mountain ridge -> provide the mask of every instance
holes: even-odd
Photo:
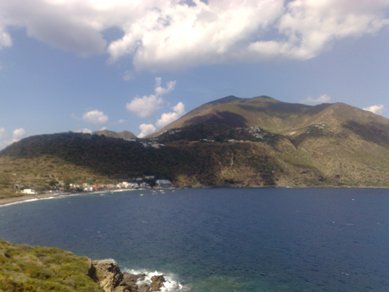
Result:
[[[16,182],[15,176],[26,185],[38,184],[43,189],[51,181],[105,180],[110,182],[145,175],[151,175],[172,180],[177,186],[213,186],[217,185],[250,186],[389,186],[389,123],[388,119],[343,103],[312,105],[282,102],[266,95],[247,99],[227,95],[227,97],[207,103],[193,110],[155,134],[144,139],[124,139],[109,131],[97,134],[64,133],[29,137],[0,151],[0,189],[8,188]],[[66,174],[61,168],[74,170]],[[26,167],[34,161],[34,168]],[[35,179],[28,173],[29,171],[35,173]]]
[[[101,130],[93,132],[94,135],[98,135],[103,136],[120,139],[126,140],[130,141],[137,138],[136,135],[129,131],[125,131],[117,132],[105,129],[103,130]]]

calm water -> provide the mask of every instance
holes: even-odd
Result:
[[[389,190],[365,189],[202,189],[160,193],[140,191],[102,195],[88,195],[36,202],[0,208],[0,238],[14,242],[61,247],[94,258],[115,258],[123,267],[164,271],[174,274],[194,291],[389,291]]]

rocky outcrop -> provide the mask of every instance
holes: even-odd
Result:
[[[163,275],[156,275],[151,278],[150,291],[160,291],[161,289],[164,285],[165,279]]]
[[[165,279],[163,275],[156,275],[152,277],[150,281],[147,281],[145,274],[132,274],[125,272],[121,272],[121,271],[118,265],[114,260],[110,259],[105,259],[103,260],[97,260],[91,261],[90,268],[88,274],[93,280],[99,284],[102,289],[106,292],[148,292],[161,291],[161,289],[164,285]]]

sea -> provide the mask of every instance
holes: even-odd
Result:
[[[0,207],[0,238],[16,243],[59,247],[95,259],[114,258],[124,270],[164,273],[173,284],[164,291],[366,291],[389,291],[389,189],[283,188],[260,188],[254,189],[208,188],[210,189],[148,190],[81,195]]]

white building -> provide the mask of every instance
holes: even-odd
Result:
[[[159,187],[172,187],[172,182],[170,180],[164,179],[160,179],[156,180],[156,185]]]
[[[34,190],[29,188],[28,189],[24,189],[20,192],[23,194],[35,195],[38,193]]]

